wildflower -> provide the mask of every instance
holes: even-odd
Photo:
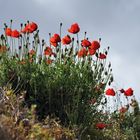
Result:
[[[29,28],[31,32],[33,32],[37,30],[38,26],[36,23],[32,22],[29,24]]]
[[[96,50],[100,48],[100,43],[97,41],[93,41],[91,44],[90,49],[92,49]]]
[[[100,53],[99,58],[102,59],[106,59],[106,55],[102,53]]]
[[[78,24],[77,23],[73,23],[75,24],[72,24],[70,28],[69,27],[68,32],[75,34],[79,32],[80,30],[80,28]]]
[[[86,39],[85,39],[81,41],[81,46],[85,47],[89,47],[91,44],[91,42]]]
[[[133,94],[133,89],[132,88],[128,88],[128,89],[124,91],[124,95],[127,96],[132,96]]]
[[[62,41],[63,45],[67,45],[71,43],[72,40],[71,39],[69,35],[68,35],[66,36],[62,39]]]
[[[96,128],[101,129],[107,128],[105,127],[108,126],[104,123],[97,123],[96,126]]]
[[[11,32],[11,36],[15,38],[19,38],[20,36],[20,32],[16,30],[14,30]]]
[[[82,49],[78,51],[78,57],[80,57],[78,58],[83,57],[87,55],[87,50],[84,48],[82,48]]]
[[[54,34],[50,39],[51,46],[52,44],[55,48],[56,47],[58,46],[58,42],[61,42],[61,39],[59,35],[58,34]]]
[[[96,52],[96,50],[92,49],[89,48],[88,51],[89,55],[94,55]]]
[[[52,49],[50,47],[46,47],[44,51],[44,55],[48,55],[51,56],[52,54]]]
[[[110,88],[106,90],[106,95],[113,96],[115,96],[115,92],[113,88]]]
[[[11,36],[12,30],[11,28],[6,28],[5,31],[6,36]]]
[[[20,31],[23,33],[32,33],[37,30],[38,27],[36,23],[32,22],[30,23],[28,23],[23,30]]]

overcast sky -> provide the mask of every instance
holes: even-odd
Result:
[[[36,22],[40,27],[40,33],[43,38],[48,38],[48,33],[50,32],[54,33],[59,31],[59,23],[62,22],[64,26],[65,31],[72,23],[76,22],[80,25],[81,29],[81,34],[87,31],[89,38],[94,39],[102,38],[102,48],[110,46],[110,52],[108,56],[108,61],[111,61],[115,80],[115,85],[119,87],[126,88],[131,87],[134,89],[136,97],[140,100],[140,73],[140,37],[140,0],[0,0],[0,33],[3,28],[3,23],[6,22],[8,23],[10,19],[14,19],[14,26],[19,28],[21,22],[25,22],[28,20]]]

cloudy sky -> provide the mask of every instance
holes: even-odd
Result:
[[[40,27],[40,33],[43,38],[48,38],[48,32],[54,33],[59,31],[59,23],[62,22],[65,31],[71,24],[75,22],[79,23],[81,30],[81,34],[87,31],[89,38],[94,39],[102,38],[102,48],[110,46],[110,52],[108,56],[108,61],[111,61],[113,69],[115,80],[115,85],[120,88],[122,87],[125,88],[132,87],[135,91],[136,97],[140,100],[140,73],[139,75],[140,67],[140,6],[140,0],[0,0],[0,33],[3,28],[3,23],[6,22],[8,23],[10,19],[13,19],[15,28],[20,27],[20,23],[28,20],[36,22]]]

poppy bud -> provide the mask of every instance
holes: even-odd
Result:
[[[105,75],[108,75],[107,71],[106,70]]]
[[[7,27],[6,23],[5,22],[4,25],[6,29]]]
[[[67,50],[69,49],[65,48],[65,52],[69,51]]]
[[[105,55],[109,54],[107,53],[109,52],[105,51]]]
[[[113,82],[114,81],[113,76],[111,76],[110,81]]]
[[[111,63],[109,63],[108,67],[110,68],[111,67]]]
[[[104,67],[102,67],[101,70],[104,71]]]
[[[3,34],[1,36],[2,41],[3,40],[5,39],[5,38]]]
[[[45,44],[44,38],[42,41],[42,46],[46,45]]]
[[[98,59],[98,53],[95,53],[95,55]]]
[[[64,56],[62,52],[61,57],[63,60],[64,58]]]
[[[60,26],[62,26],[62,23],[60,23]]]
[[[45,42],[43,38],[42,41],[43,44]]]
[[[23,47],[19,46],[19,50]]]
[[[101,67],[103,67],[103,63],[101,63]]]
[[[57,48],[56,50],[57,54],[59,52],[59,48]]]

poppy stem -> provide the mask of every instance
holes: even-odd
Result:
[[[79,37],[77,32],[76,36],[77,34],[77,40],[78,52],[80,48],[79,47]]]
[[[59,54],[60,64],[61,62],[61,53],[62,49],[61,51],[62,47],[61,42],[60,40],[60,47]],[[60,23],[60,37],[61,39],[62,29],[62,23]]]

